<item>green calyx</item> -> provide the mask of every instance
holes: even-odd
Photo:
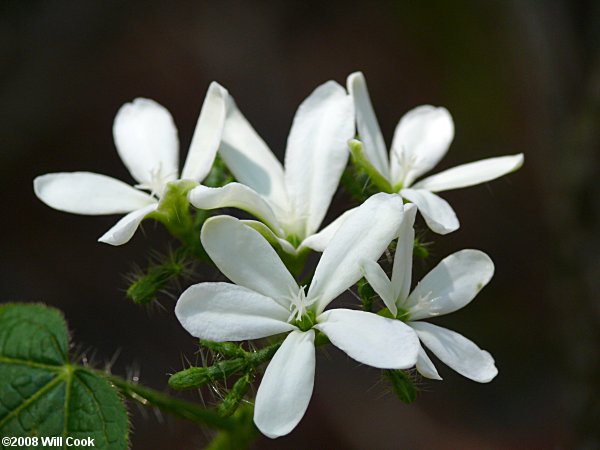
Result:
[[[373,166],[365,155],[362,143],[359,140],[353,139],[348,142],[350,150],[353,164],[366,173],[374,184],[378,187],[381,192],[390,193],[394,193],[398,191],[393,189],[389,181]]]
[[[312,310],[307,310],[302,316],[300,320],[297,320],[291,323],[300,329],[300,330],[305,332],[313,328],[316,323],[316,313]]]
[[[400,320],[404,322],[406,322],[410,320],[410,311],[402,308],[398,308],[398,311],[396,315],[392,314],[392,313],[388,308],[384,308],[377,312],[377,314],[383,317],[391,319]]]
[[[197,233],[195,220],[191,213],[188,197],[188,192],[199,184],[197,182],[186,180],[178,180],[167,184],[167,187],[161,198],[157,209],[146,216],[162,223],[172,235],[178,239],[192,251],[201,253],[199,240]]]
[[[417,389],[409,373],[403,370],[383,370],[384,375],[390,383],[393,390],[397,397],[403,402],[409,404],[415,401],[417,396]]]

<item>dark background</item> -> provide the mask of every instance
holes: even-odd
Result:
[[[456,139],[437,170],[495,155],[525,153],[525,165],[519,172],[487,184],[442,194],[454,207],[463,225],[456,233],[436,240],[431,260],[416,273],[420,275],[447,254],[463,248],[480,248],[492,256],[497,270],[491,283],[466,310],[435,321],[465,334],[494,355],[500,374],[492,383],[479,386],[437,363],[444,382],[423,381],[418,402],[407,407],[395,398],[376,370],[360,366],[333,348],[318,355],[315,391],[305,419],[290,436],[273,441],[260,437],[255,448],[392,449],[463,449],[600,448],[600,194],[599,181],[600,79],[600,3],[592,1],[430,1],[364,2],[138,1],[0,1],[0,6],[0,161],[3,204],[0,285],[0,301],[42,301],[64,310],[80,353],[102,365],[112,360],[113,373],[138,377],[145,383],[163,390],[168,374],[184,367],[184,358],[194,359],[195,343],[178,324],[172,312],[175,298],[164,297],[160,307],[138,308],[125,299],[126,275],[134,264],[145,265],[151,248],[166,249],[165,233],[148,222],[129,244],[116,248],[95,242],[118,217],[85,217],[53,211],[34,197],[31,180],[37,175],[58,171],[89,170],[132,182],[114,148],[110,127],[119,105],[140,95],[157,100],[173,113],[184,156],[207,86],[214,79],[228,88],[249,120],[281,158],[295,107],[319,84],[331,78],[343,84],[349,72],[363,70],[388,146],[397,120],[406,110],[423,103],[447,106],[456,121]],[[211,433],[133,405],[132,448],[183,449],[202,446]],[[203,400],[209,405],[216,397],[205,391]],[[197,276],[207,279],[214,275],[210,270]]]

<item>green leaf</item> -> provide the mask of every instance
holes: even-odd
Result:
[[[69,338],[65,320],[58,310],[37,304],[8,304],[0,306],[0,393],[0,435],[17,437],[24,436],[50,437],[61,436],[66,449],[66,437],[94,439],[94,449],[128,449],[128,418],[120,396],[108,380],[87,368],[71,364],[68,357]]]

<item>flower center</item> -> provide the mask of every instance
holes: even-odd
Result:
[[[308,308],[315,303],[316,299],[308,301],[304,290],[305,286],[301,286],[297,293],[292,292],[289,299],[290,303],[290,315],[287,321],[299,327],[302,331],[306,331],[314,326],[315,320],[315,315],[313,311]]]
[[[409,313],[413,313],[419,311],[426,311],[429,315],[433,316],[437,316],[441,313],[442,305],[439,305],[438,301],[442,297],[432,297],[432,291],[420,296],[417,301],[415,305],[410,309]]]
[[[399,177],[401,181],[393,188],[396,192],[403,188],[408,188],[412,181],[413,180],[409,180],[407,176],[414,166],[416,162],[416,154],[409,154],[404,146],[401,146],[400,150],[396,152],[400,169]]]
[[[167,183],[173,174],[171,173],[163,173],[162,168],[162,163],[159,163],[157,166],[149,171],[149,177],[144,183],[138,184],[134,186],[135,188],[149,191],[151,195],[157,198],[160,198]]]

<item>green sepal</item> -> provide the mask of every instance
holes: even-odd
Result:
[[[129,428],[128,418],[121,397],[110,382],[100,373],[71,363],[68,356],[69,342],[67,327],[62,315],[58,310],[38,304],[8,304],[0,306],[0,414],[0,435],[18,437],[55,437],[90,438],[94,440],[94,449],[127,449]]]
[[[388,180],[382,175],[379,172],[369,161],[364,153],[362,142],[356,139],[352,139],[348,143],[350,150],[353,164],[363,170],[369,177],[374,184],[379,188],[381,192],[390,193],[397,192],[392,187]]]
[[[413,251],[414,256],[417,258],[425,260],[426,259],[430,256],[429,248],[432,244],[429,242],[422,242],[419,238],[415,238],[414,242]]]
[[[211,169],[209,173],[203,181],[202,184],[208,187],[221,187],[235,180],[233,176],[229,171],[221,157],[217,154],[215,158]]]
[[[302,331],[307,331],[313,328],[316,323],[316,314],[314,310],[309,309],[301,318],[300,320],[295,320],[292,324],[299,328]]]
[[[384,370],[383,373],[390,383],[394,392],[402,402],[409,404],[415,401],[417,396],[417,389],[410,376],[406,371],[400,370]]]
[[[234,358],[245,357],[246,352],[244,350],[240,345],[229,342],[219,342],[200,339],[200,345],[214,352],[222,355],[229,358],[234,357]]]
[[[363,310],[367,312],[372,312],[374,300],[376,297],[376,293],[372,287],[364,277],[357,283],[358,287],[358,294],[362,302]]]
[[[136,273],[130,275],[131,283],[126,292],[127,297],[137,304],[147,304],[156,299],[159,292],[165,289],[168,285],[170,281],[183,275],[190,272],[195,261],[188,253],[186,248],[182,247],[178,249],[170,252],[164,257],[165,261],[161,262],[151,263],[145,270],[145,272],[140,274]]]
[[[234,422],[234,426],[231,431],[220,431],[206,448],[206,450],[240,450],[249,448],[260,434],[253,421],[254,409],[252,405],[247,403],[243,403],[231,418]]]
[[[379,316],[391,319],[396,319],[396,318],[387,307],[385,307],[378,311],[377,314]]]
[[[187,180],[179,180],[168,183],[156,210],[148,214],[146,218],[152,218],[162,223],[172,235],[181,241],[188,249],[191,253],[204,258],[205,254],[200,242],[198,223],[191,214],[188,196],[189,191],[198,185],[198,182]],[[206,214],[200,217],[207,218]]]
[[[233,386],[219,406],[218,405],[217,412],[224,417],[229,417],[236,411],[250,387],[251,386],[252,376],[249,374],[245,374],[236,381]]]

